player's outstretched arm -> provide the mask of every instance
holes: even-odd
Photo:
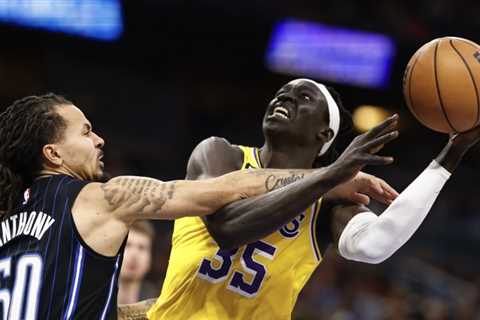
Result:
[[[181,180],[165,182],[150,178],[129,176],[116,177],[105,183],[91,183],[86,185],[79,194],[73,206],[72,213],[77,228],[83,240],[94,250],[103,255],[112,256],[117,254],[128,232],[130,224],[139,219],[172,219],[192,215],[202,216],[213,212],[230,202],[268,192],[277,184],[285,179],[292,179],[292,175],[298,176],[299,172],[293,173],[289,170],[271,169],[235,171],[215,178],[198,181]],[[321,170],[302,170],[302,175],[308,174],[316,179],[328,179]]]
[[[451,136],[446,146],[437,157],[398,197],[381,215],[377,216],[364,207],[348,205],[340,205],[333,208],[333,220],[332,225],[334,237],[337,241],[340,254],[347,259],[370,263],[380,263],[397,251],[415,232],[424,220],[441,190],[455,169],[466,152],[476,143],[480,140],[480,127],[469,132]]]
[[[322,180],[309,177],[290,184],[279,184],[281,188],[267,194],[233,203],[219,210],[214,214],[204,218],[208,230],[221,248],[233,248],[260,239],[276,230],[293,219],[298,213],[303,211],[324,194],[335,186],[352,178],[367,164],[390,164],[394,159],[373,154],[380,150],[382,146],[397,137],[396,127],[398,117],[394,116],[370,131],[356,138],[335,163],[324,169],[323,175],[328,175],[329,179]],[[201,148],[193,155],[189,163],[188,178],[202,178],[206,172],[211,172],[213,167],[217,168],[222,166],[205,167],[209,162],[204,159],[207,154],[212,152],[202,152]]]
[[[322,169],[300,170],[270,169],[263,169],[259,170],[239,170],[214,178],[195,181],[190,180],[162,181],[150,178],[131,176],[120,176],[112,179],[105,183],[88,185],[85,192],[90,193],[103,210],[109,212],[120,219],[129,222],[139,219],[174,219],[186,216],[201,216],[210,214],[229,203],[269,192],[285,180],[299,179],[311,175],[312,179],[330,181]]]

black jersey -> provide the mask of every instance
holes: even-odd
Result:
[[[66,175],[55,175],[36,180],[32,186],[25,191],[23,202],[17,207],[11,215],[0,224],[0,319],[116,319],[117,285],[119,273],[123,257],[125,241],[116,257],[102,256],[89,248],[80,236],[76,228],[71,211],[74,202],[79,192],[88,182],[78,180]]]

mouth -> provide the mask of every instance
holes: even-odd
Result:
[[[98,161],[101,168],[103,169],[104,165],[104,162],[102,160],[104,156],[104,154],[105,153],[101,152],[98,157]]]
[[[277,118],[278,119],[290,120],[292,115],[292,112],[286,106],[281,103],[278,103],[273,107],[271,112],[267,117],[267,119]]]

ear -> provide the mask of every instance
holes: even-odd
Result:
[[[333,130],[329,128],[327,128],[317,133],[317,139],[321,141],[322,141],[323,144],[327,143],[329,141],[333,138],[334,134]]]
[[[58,151],[56,146],[53,144],[46,144],[42,149],[42,153],[47,162],[51,165],[57,166],[61,166],[63,162],[63,160],[60,155]]]

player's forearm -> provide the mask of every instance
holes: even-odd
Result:
[[[213,179],[223,191],[228,191],[229,201],[223,204],[246,198],[264,194],[302,179],[316,172],[319,169],[252,169],[248,170],[238,170]]]
[[[325,193],[335,186],[337,182],[334,177],[331,170],[326,169],[319,169],[303,179],[271,192],[263,195],[235,202],[217,211],[216,213],[205,218],[205,222],[210,233],[221,248],[233,248],[260,239],[269,234],[277,230],[285,224],[289,222],[313,203]]]
[[[183,198],[181,202],[190,207],[183,210],[183,215],[192,215],[201,216],[210,214],[218,210],[228,204],[236,201],[264,194],[271,191],[299,180],[315,172],[315,169],[295,169],[291,170],[281,169],[258,169],[254,170],[239,170],[214,178],[196,181],[178,181],[176,189],[176,198]]]
[[[441,190],[450,176],[448,172],[437,163],[433,161],[398,197],[380,216],[367,212],[360,213],[352,218],[345,227],[339,239],[339,251],[342,256],[351,260],[370,263],[380,263],[389,257],[408,241],[419,227],[427,215]]]
[[[110,212],[121,220],[132,222],[139,219],[173,219],[188,215],[204,215],[212,212],[214,208],[219,208],[222,204],[222,196],[229,193],[216,186],[212,186],[212,182],[206,180],[202,181],[192,181],[180,180],[164,182],[159,180],[145,177],[125,176],[121,176],[112,179],[101,185],[106,211]]]
[[[474,145],[475,140],[470,140],[460,136],[452,136],[444,148],[437,157],[421,175],[417,177],[379,217],[371,213],[366,212],[358,214],[348,222],[340,236],[339,245],[339,251],[345,258],[357,261],[371,263],[380,263],[389,257],[408,241],[424,220],[446,182],[458,165],[466,152]]]
[[[212,213],[231,202],[265,193],[311,174],[314,170],[259,169],[261,170],[240,170],[215,178],[195,181],[189,180],[179,180],[166,182],[144,177],[124,176],[114,178],[100,186],[109,211],[114,212],[122,219],[130,222],[139,219],[174,219],[186,216],[204,216]]]
[[[296,170],[263,169],[259,170],[247,170],[237,171],[215,178],[195,181],[187,180],[180,180],[164,182],[150,178],[125,176],[114,178],[102,186],[105,198],[111,206],[121,217],[131,221],[138,219],[174,219],[186,216],[204,216],[212,213],[231,202],[264,193],[286,184],[300,179],[314,171],[312,170]]]

